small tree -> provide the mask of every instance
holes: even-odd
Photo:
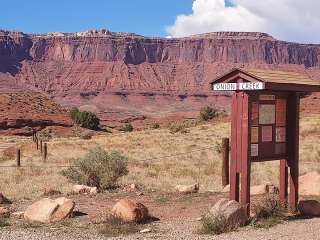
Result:
[[[207,121],[216,117],[219,113],[218,109],[215,108],[211,106],[207,106],[203,107],[200,111],[200,118],[205,121]]]
[[[76,108],[72,108],[71,112],[70,110],[70,115],[73,121],[77,124],[84,128],[92,129],[93,130],[98,129],[100,122],[100,120],[95,113],[84,111],[83,112]]]
[[[80,184],[84,184],[89,186],[93,186],[104,189],[112,188],[117,185],[117,180],[122,176],[128,174],[127,165],[127,157],[117,151],[113,151],[109,153],[104,150],[100,147],[96,147],[88,152],[83,158],[76,159],[74,163],[75,166],[67,168],[60,173],[69,179],[74,182]]]

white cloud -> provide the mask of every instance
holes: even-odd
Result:
[[[320,43],[320,13],[319,15],[320,4],[320,0],[232,0],[233,6],[227,7],[224,0],[195,0],[192,7],[193,13],[189,15],[178,15],[175,22],[172,26],[167,27],[167,32],[174,37],[180,37],[200,33],[219,31],[256,31],[268,33],[279,39],[291,41]]]

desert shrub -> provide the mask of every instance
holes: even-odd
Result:
[[[96,114],[92,112],[87,111],[83,111],[83,112],[76,108],[72,108],[70,112],[70,116],[74,122],[84,128],[92,129],[93,130],[98,129],[100,122],[100,120]]]
[[[131,123],[127,123],[123,125],[120,130],[126,132],[132,132],[134,129]]]
[[[256,227],[267,228],[271,227],[277,224],[282,220],[285,219],[287,211],[287,206],[279,200],[278,196],[272,195],[267,195],[265,198],[258,202],[252,205],[252,212],[254,216],[251,222],[252,225]]]
[[[228,223],[226,219],[223,215],[219,215],[215,216],[206,216],[202,218],[201,222],[201,226],[199,230],[199,233],[202,234],[209,234],[216,235],[231,231],[232,230],[233,230]]]
[[[118,217],[112,215],[108,215],[100,224],[101,224],[100,230],[99,232],[107,237],[114,237],[132,234],[136,233],[140,230],[139,229],[138,225],[134,223],[127,223],[123,221]]]
[[[6,149],[5,149],[0,157],[0,161],[6,161],[15,159],[17,153],[17,149],[14,147],[10,147]]]
[[[81,139],[88,140],[92,138],[93,134],[93,132],[89,131],[84,131],[80,133],[79,136]]]
[[[62,171],[62,175],[66,177],[72,181],[79,184],[84,184],[89,186],[93,186],[104,189],[108,189],[116,187],[118,179],[124,175],[128,174],[127,165],[127,157],[117,151],[113,151],[109,153],[100,147],[95,148],[90,150],[85,156],[74,161],[74,166],[68,168]]]
[[[53,138],[53,136],[52,129],[48,128],[46,128],[42,130],[38,133],[40,134],[38,135],[40,140],[44,141],[48,141]]]
[[[153,123],[151,126],[152,129],[159,129],[160,128],[160,124],[158,123]]]
[[[175,133],[187,133],[189,132],[187,128],[189,127],[186,124],[182,123],[170,123],[168,127],[170,132],[170,133],[174,134]]]
[[[201,107],[200,114],[200,119],[204,121],[207,121],[212,119],[218,116],[219,114],[219,110],[217,108],[210,106],[206,106],[202,108]]]

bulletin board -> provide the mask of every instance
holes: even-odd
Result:
[[[250,129],[249,134],[249,154],[251,161],[263,161],[279,159],[287,157],[287,140],[286,136],[287,126],[287,94],[271,93],[257,93],[251,96],[250,95],[249,108],[249,125]]]

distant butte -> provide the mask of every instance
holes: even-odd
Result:
[[[263,68],[302,72],[315,79],[319,78],[320,68],[320,44],[303,44],[287,42],[276,39],[266,33],[236,32],[218,32],[199,34],[182,38],[150,38],[131,33],[121,33],[111,32],[105,29],[72,33],[51,32],[47,34],[27,34],[20,32],[0,31],[0,92],[17,91],[26,89],[43,93],[66,107],[77,106],[81,108],[98,112],[106,122],[117,122],[126,119],[144,119],[157,118],[169,115],[191,115],[197,112],[201,106],[212,103],[223,107],[228,106],[229,96],[216,96],[209,88],[209,82],[218,75],[235,67]],[[311,109],[319,110],[319,95],[310,96],[311,101],[301,107],[307,112]]]

